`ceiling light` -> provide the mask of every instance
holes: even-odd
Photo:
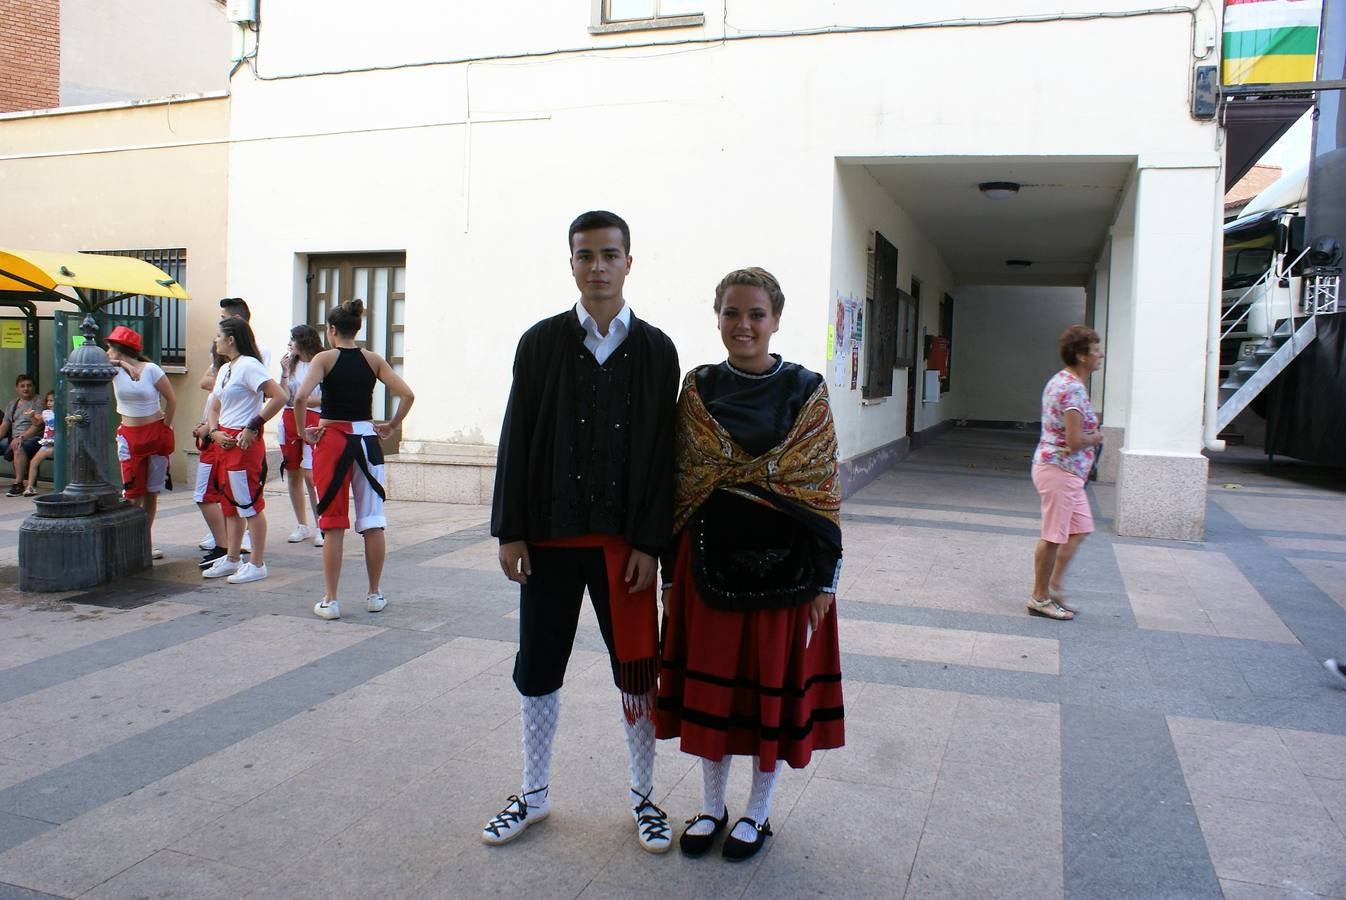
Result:
[[[1015,196],[1019,192],[1021,185],[1015,182],[1003,181],[989,181],[978,184],[978,188],[985,196],[993,198],[1006,198]]]
[[[1011,268],[1024,269],[1029,267],[1033,264],[1031,260],[1023,259],[1005,259],[1005,265]]]

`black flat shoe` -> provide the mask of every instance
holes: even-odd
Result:
[[[746,823],[751,825],[756,831],[756,840],[749,842],[738,839],[731,834],[725,839],[722,849],[723,858],[736,861],[749,859],[757,853],[766,842],[766,838],[773,833],[770,827],[769,820],[760,824],[751,818],[746,816],[739,819],[735,824],[736,829],[738,824]]]
[[[712,846],[716,838],[724,828],[727,823],[728,814],[726,807],[724,813],[719,819],[704,813],[686,821],[687,826],[679,838],[679,846],[683,855],[695,857],[705,854]],[[689,834],[689,829],[701,821],[709,821],[715,823],[712,831],[707,834]]]

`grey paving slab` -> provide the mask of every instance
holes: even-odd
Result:
[[[0,671],[0,703],[141,657],[147,654],[195,639],[209,633],[238,623],[242,618],[231,613],[202,610],[196,613],[147,626],[135,631],[113,637]]]
[[[57,900],[56,896],[0,882],[0,900]]]
[[[1088,492],[1099,530],[1083,544],[1066,584],[1082,613],[1070,624],[1027,617],[1023,607],[1039,504],[1027,472],[1032,433],[957,429],[859,492],[844,523],[847,552],[839,610],[847,633],[864,635],[870,650],[843,647],[848,744],[780,777],[771,815],[777,835],[750,865],[640,852],[624,804],[628,772],[610,673],[592,614],[584,613],[566,682],[553,773],[553,817],[503,849],[480,844],[479,826],[517,788],[520,762],[518,702],[511,680],[518,591],[495,570],[484,508],[392,503],[385,613],[364,613],[359,542],[348,542],[341,623],[314,623],[308,611],[320,582],[317,551],[301,545],[271,547],[272,579],[242,589],[201,583],[190,569],[191,545],[168,544],[169,562],[60,616],[36,615],[5,587],[13,568],[0,570],[0,616],[25,625],[0,637],[0,657],[14,647],[10,674],[24,680],[0,717],[0,866],[0,885],[92,896],[442,897],[514,894],[573,897],[926,896],[1296,896],[1338,890],[1320,859],[1340,859],[1335,837],[1346,823],[1346,691],[1333,690],[1316,657],[1346,648],[1346,612],[1335,582],[1346,499],[1340,485],[1212,463],[1211,533],[1207,544],[1119,538],[1109,532],[1117,491],[1097,484]],[[104,701],[61,687],[108,670],[131,696],[182,644],[136,650],[146,625],[109,610],[167,590],[182,604],[240,621],[303,623],[305,627],[219,630],[284,676],[261,679],[217,664],[209,681],[177,659],[171,680],[116,722],[80,725]],[[1155,602],[1138,628],[1137,590],[1154,590],[1149,551],[1163,550],[1197,581],[1193,594],[1230,633],[1181,634]],[[668,741],[657,750],[656,795],[676,823],[700,806],[700,766]],[[1055,646],[1060,670],[1016,671],[1015,644]],[[314,640],[369,625],[385,632],[333,653]],[[186,497],[169,497],[163,515],[191,538],[196,514]],[[1272,618],[1242,624],[1228,600],[1263,606]],[[730,775],[731,813],[747,796],[747,765]],[[290,528],[288,504],[273,489],[273,534]],[[855,836],[856,809],[875,814],[884,826]],[[1256,844],[1259,829],[1283,829],[1287,843]],[[174,707],[189,711],[176,728],[153,718]],[[1298,642],[1268,638],[1282,620]],[[64,749],[69,765],[56,767],[42,756]],[[107,667],[77,650],[97,645]],[[59,748],[60,733],[89,743]]]
[[[65,822],[118,796],[124,795],[293,715],[320,700],[343,691],[438,645],[443,639],[416,632],[385,632],[160,726],[0,792],[0,810],[52,822]],[[0,848],[13,847],[21,835],[0,834]]]
[[[1156,713],[1064,704],[1061,709],[1062,819],[1064,838],[1064,881],[1068,897],[1222,897],[1215,871],[1164,717]]]
[[[126,898],[172,898],[189,897],[195,900],[226,900],[246,896],[263,887],[269,879],[262,873],[162,849],[106,881],[81,896],[82,900],[122,900]]]

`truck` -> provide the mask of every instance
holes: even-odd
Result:
[[[1220,356],[1221,381],[1241,363],[1253,357],[1281,321],[1302,316],[1303,281],[1308,171],[1307,166],[1288,172],[1253,198],[1236,219],[1225,223],[1223,231],[1222,310]]]

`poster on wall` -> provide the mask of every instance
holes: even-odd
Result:
[[[0,349],[22,349],[26,348],[25,331],[25,322],[16,320],[8,320],[0,323]]]
[[[834,303],[834,315],[828,326],[827,360],[829,371],[829,379],[836,387],[845,388],[848,384],[851,390],[857,390],[860,346],[863,342],[864,320],[863,305],[855,298],[837,293]]]
[[[828,362],[831,368],[829,380],[839,388],[845,382],[845,365],[847,334],[845,330],[845,298],[837,292],[836,303],[833,312],[832,322],[828,322]]]
[[[857,390],[858,384],[860,348],[863,342],[864,320],[863,308],[856,299],[850,297],[849,302],[853,316],[853,324],[850,343],[851,355],[850,390]]]

